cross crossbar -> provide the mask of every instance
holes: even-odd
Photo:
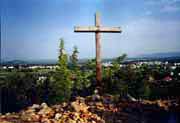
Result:
[[[95,32],[110,33],[118,33],[122,32],[120,28],[121,27],[104,27],[90,26],[85,26],[87,27],[83,26],[85,27],[81,26],[78,26],[74,27],[74,32]]]

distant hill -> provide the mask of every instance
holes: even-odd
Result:
[[[2,64],[12,65],[13,63],[13,65],[20,64],[27,64],[27,62],[22,60],[14,60],[10,61],[3,61]]]
[[[149,54],[145,54],[137,56],[137,57],[144,58],[165,58],[176,57],[180,57],[180,52],[169,52],[167,53],[157,53]]]
[[[180,52],[171,52],[167,53],[160,53],[146,54],[140,55],[136,57],[132,58],[128,58],[124,61],[132,61],[145,60],[143,59],[148,60],[165,60],[163,61],[170,60],[177,60],[177,58],[179,62],[180,58]],[[38,64],[36,65],[41,64],[57,64],[57,60],[53,59],[45,59],[43,60],[31,60],[27,61],[23,60],[17,60],[7,61],[3,61],[2,64],[9,65],[16,65],[23,64],[21,65],[28,64]],[[108,58],[101,60],[104,62],[108,62],[113,60],[115,58]],[[89,60],[91,59],[79,59],[79,63],[85,63]]]
[[[19,65],[32,64],[38,64],[36,65],[41,64],[56,64],[57,62],[57,60],[31,60],[27,61],[23,60],[13,60],[11,61],[3,61],[2,64],[9,65]]]

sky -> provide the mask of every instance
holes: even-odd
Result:
[[[143,54],[147,54],[163,52],[180,52],[180,0],[0,0],[1,12],[1,41],[2,47],[1,51],[2,59],[7,60],[32,60],[53,59],[57,59],[58,53],[59,39],[63,38],[65,42],[65,46],[67,54],[71,54],[74,46],[77,46],[79,50],[79,58],[95,58],[95,33],[74,33],[74,26],[94,26],[94,15],[97,10],[100,14],[102,26],[116,26],[121,27],[123,33],[117,33],[113,34],[111,33],[101,34],[102,52],[102,58],[110,58],[119,56],[125,53],[130,57],[134,57]]]

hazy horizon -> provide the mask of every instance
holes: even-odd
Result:
[[[129,57],[127,53],[127,59],[136,59],[141,58],[139,59],[144,58],[171,58],[175,57],[180,58],[180,52],[166,52],[162,53],[158,53],[146,54],[141,54],[136,56],[130,57]],[[58,56],[57,58],[51,59],[9,59],[11,60],[2,59],[2,62],[17,61],[33,62],[46,62],[48,61],[53,62],[58,60]],[[88,60],[96,58],[94,57],[85,57],[83,58],[79,58],[80,62],[82,60]],[[117,58],[115,57],[105,57],[107,58],[102,58],[102,60],[111,59]]]
[[[96,11],[100,12],[101,18],[102,26],[120,26],[122,29],[122,33],[118,34],[102,34],[102,58],[111,58],[119,56],[125,53],[130,57],[135,57],[139,55],[144,54],[175,52],[180,52],[180,4],[180,0],[136,0],[138,1],[116,0],[111,1],[105,0],[78,0],[75,2],[72,0],[30,0],[26,1],[22,0],[1,0],[1,39],[2,47],[1,51],[2,59],[7,60],[12,60],[19,59],[17,60],[28,59],[38,60],[45,59],[57,59],[58,53],[59,39],[64,37],[65,43],[65,47],[68,54],[71,54],[74,44],[79,48],[79,58],[95,58],[95,43],[94,34],[82,33],[74,33],[74,26],[89,26],[94,25],[94,15]]]

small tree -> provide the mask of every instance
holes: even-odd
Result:
[[[74,70],[78,68],[78,54],[79,52],[77,46],[74,46],[74,49],[72,54],[70,58],[71,62],[71,68]]]
[[[60,45],[58,61],[58,66],[56,70],[55,74],[52,79],[51,77],[52,85],[52,96],[50,96],[54,99],[52,99],[53,103],[55,103],[61,101],[65,101],[69,99],[71,94],[72,82],[70,78],[70,72],[68,68],[68,57],[65,51],[64,44],[64,40],[62,39],[60,39]]]
[[[62,69],[66,70],[67,68],[68,63],[68,59],[67,55],[65,51],[64,45],[64,41],[61,37],[60,42],[59,51],[59,55],[58,59],[59,57],[58,62],[58,69]]]
[[[126,59],[127,55],[128,54],[124,54],[120,56],[115,59],[112,63],[113,65],[112,70],[115,72],[119,70],[120,66],[119,65]]]
[[[77,47],[75,46],[72,54],[70,58],[71,62],[71,74],[72,72],[71,76],[73,77],[71,77],[73,81],[73,92],[74,92],[72,96],[74,97],[75,96],[79,95],[78,91],[82,91],[86,89],[86,88],[90,86],[90,80],[88,79],[89,75],[88,72],[87,72],[80,70],[80,66],[78,64],[78,54],[79,52]]]

